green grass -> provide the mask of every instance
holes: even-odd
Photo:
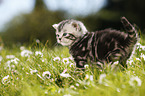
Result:
[[[75,69],[75,66],[73,61],[71,60],[68,48],[64,47],[57,47],[53,49],[49,49],[41,44],[40,45],[36,47],[34,44],[33,47],[26,47],[22,50],[21,51],[19,47],[16,47],[10,50],[6,48],[3,49],[0,53],[1,58],[2,58],[0,62],[0,96],[51,96],[49,95],[58,96],[113,96],[143,96],[145,92],[145,68],[144,64],[145,62],[145,58],[141,57],[141,53],[145,55],[145,51],[141,48],[136,49],[136,53],[133,57],[133,61],[130,65],[129,63],[127,69],[122,70],[120,65],[118,64],[115,65],[116,69],[109,66],[105,67],[104,70],[98,70],[95,68],[93,69],[89,67],[84,71],[79,70],[79,71]],[[31,51],[30,52],[25,58],[22,53],[27,50]],[[60,58],[55,61],[54,59],[55,57],[59,57]],[[44,72],[48,72],[45,75]],[[12,55],[11,57],[10,59],[10,55]],[[67,76],[69,77],[65,77],[65,75]]]

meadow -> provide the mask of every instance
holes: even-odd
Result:
[[[10,49],[4,47],[2,51],[1,49],[0,56],[0,96],[52,96],[50,95],[57,96],[144,96],[145,90],[145,47],[142,39],[137,45],[135,53],[132,58],[129,59],[127,63],[128,66],[127,69],[121,67],[117,62],[112,66],[107,64],[102,71],[96,68],[90,68],[89,63],[85,65],[85,71],[77,70],[74,62],[72,57],[70,56],[69,51],[67,47],[60,47],[60,46],[50,49],[44,45],[40,42],[36,42],[31,46],[21,46]]]

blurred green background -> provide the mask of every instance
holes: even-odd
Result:
[[[16,16],[7,23],[4,26],[1,30],[0,35],[3,41],[5,46],[11,46],[14,44],[20,44],[18,45],[27,44],[31,44],[34,40],[39,39],[42,43],[46,43],[46,41],[48,41],[49,47],[54,46],[56,42],[55,34],[55,30],[52,27],[53,24],[61,21],[65,19],[71,19],[69,18],[80,20],[84,23],[89,31],[93,31],[100,30],[107,28],[111,28],[121,30],[123,30],[123,27],[120,21],[120,17],[124,16],[132,23],[134,23],[139,27],[142,32],[142,34],[145,34],[145,13],[144,15],[145,9],[145,0],[104,0],[103,5],[97,9],[99,10],[95,9],[101,4],[96,5],[92,3],[97,3],[97,0],[74,0],[77,2],[72,2],[73,0],[67,0],[68,3],[74,5],[72,9],[68,7],[69,9],[67,10],[67,6],[66,8],[66,9],[61,8],[60,3],[66,1],[66,0],[58,0],[58,2],[54,3],[53,0],[33,0],[34,4],[32,9],[33,10],[27,13],[23,13]],[[3,5],[5,0],[0,0],[0,10],[2,5]],[[59,6],[60,7],[59,8],[55,10],[50,8],[50,5],[54,7],[55,7]],[[77,9],[78,10],[80,9],[80,13],[76,13]],[[0,13],[0,18],[5,13]],[[8,10],[3,10],[3,12],[8,12]],[[83,7],[81,6],[87,6],[83,8],[85,9],[81,9]],[[61,6],[66,6],[68,5],[66,4]],[[89,3],[83,3],[85,2],[83,1],[87,2]],[[93,8],[89,10],[88,11],[89,8]],[[99,3],[101,1],[99,0],[98,0]],[[16,0],[14,0],[15,3]],[[81,4],[76,4],[79,3]]]

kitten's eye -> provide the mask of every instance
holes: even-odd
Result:
[[[64,33],[63,36],[66,36],[67,34],[68,33]]]
[[[58,33],[56,36],[59,37]]]

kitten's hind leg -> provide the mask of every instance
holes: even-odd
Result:
[[[83,69],[81,70],[85,69],[84,66],[87,62],[85,60],[75,59],[74,59],[76,63],[76,67],[79,69]]]
[[[111,52],[110,53],[108,56],[107,61],[108,59],[108,61],[113,63],[114,62],[119,61],[119,62],[123,68],[127,68],[126,59],[124,58],[126,58],[125,54],[126,54],[123,50],[119,49],[117,49]]]
[[[126,61],[128,60],[121,60],[119,63],[121,64],[123,68],[127,68],[127,62]]]
[[[114,50],[108,53],[105,57],[107,62],[114,62],[119,61],[122,55],[121,50],[119,49],[115,49],[117,50]]]

